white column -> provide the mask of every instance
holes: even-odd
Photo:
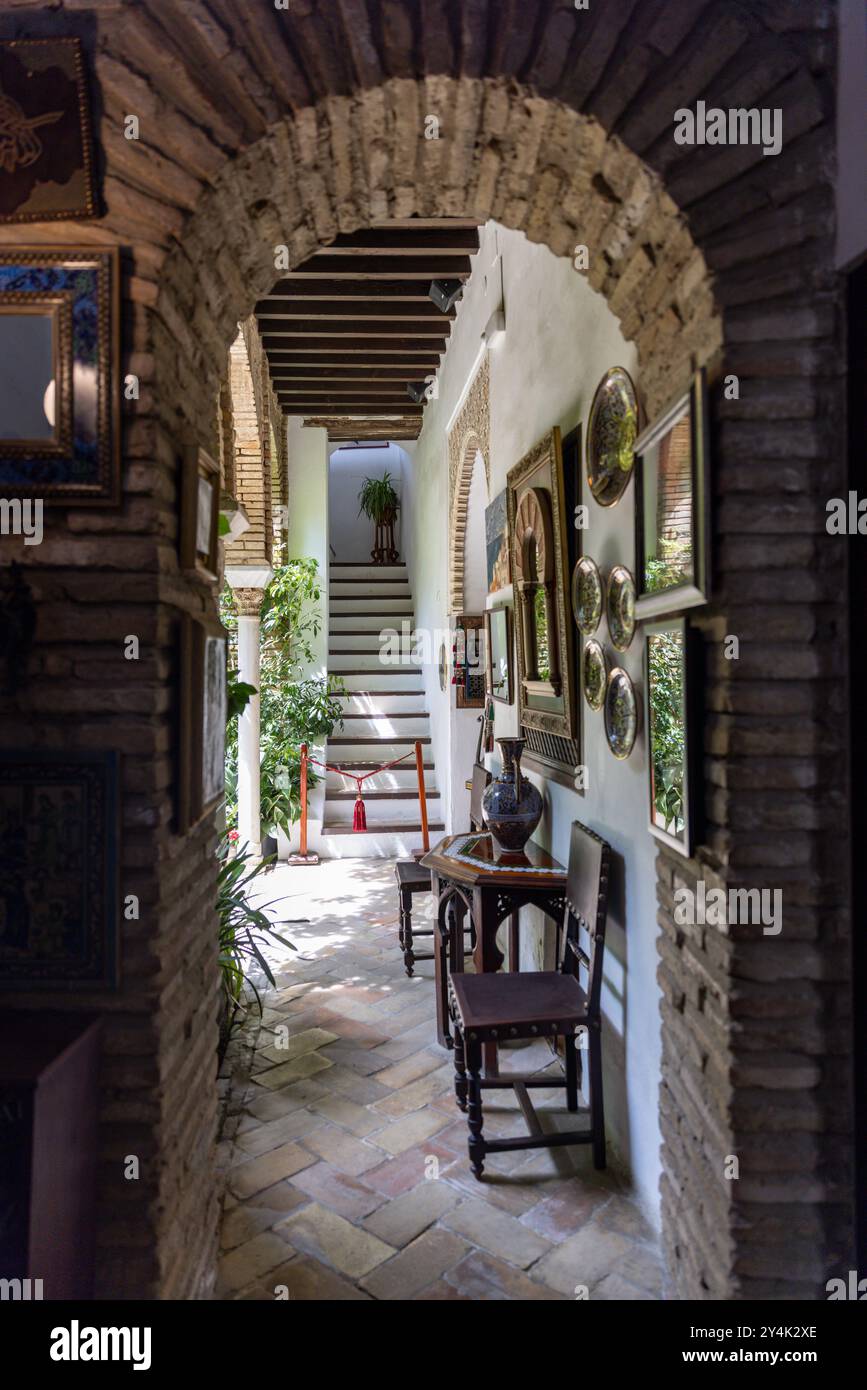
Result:
[[[238,659],[240,680],[255,687],[257,693],[251,697],[239,720],[238,739],[238,824],[240,844],[248,844],[254,854],[261,855],[260,804],[260,661],[260,619],[258,613],[254,616],[238,615]]]
[[[226,566],[226,578],[233,591],[238,617],[238,667],[240,680],[255,687],[257,693],[252,696],[239,720],[238,739],[238,827],[240,845],[248,844],[254,854],[261,855],[260,787],[260,610],[265,588],[274,572],[269,565],[247,566]]]

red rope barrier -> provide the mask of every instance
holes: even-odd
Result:
[[[365,805],[362,794],[362,785],[365,780],[383,771],[396,766],[411,757],[415,757],[415,750],[379,767],[359,776],[338,765],[322,762],[317,759],[308,756],[308,761],[327,771],[332,771],[356,781],[357,793],[353,817],[353,832],[363,832],[367,829]]]

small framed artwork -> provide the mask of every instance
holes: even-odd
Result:
[[[180,689],[180,745],[177,820],[179,833],[184,833],[213,811],[223,797],[225,788],[225,746],[227,711],[227,667],[228,643],[226,630],[216,621],[197,621],[184,614],[181,621],[179,681]]]
[[[10,749],[0,752],[0,972],[5,990],[93,991],[116,989],[118,982],[119,890],[119,804],[120,756],[116,751],[96,752]]]
[[[0,248],[0,490],[5,496],[38,497],[50,505],[116,505],[119,499],[120,467],[119,430],[119,259],[117,250]]]
[[[693,711],[694,669],[697,658],[696,634],[689,629],[685,618],[677,617],[646,625],[643,630],[645,646],[645,720],[648,741],[649,829],[654,836],[686,857],[693,854],[696,830],[696,774],[699,751],[697,744],[698,721]]]
[[[480,615],[463,615],[457,616],[455,630],[453,682],[456,688],[456,709],[484,708],[486,675],[486,658],[483,649],[483,636],[486,630],[484,618]]]
[[[696,374],[690,390],[641,435],[636,444],[636,613],[639,620],[670,614],[708,602],[710,583],[709,459],[706,384],[703,371]]]
[[[488,687],[493,699],[505,704],[513,704],[514,694],[512,654],[511,610],[505,605],[486,611],[488,672]]]
[[[81,41],[76,37],[0,41],[0,223],[82,219],[98,215],[95,185],[90,117]]]
[[[486,554],[488,593],[494,593],[511,584],[511,573],[508,534],[507,497],[506,489],[502,490],[485,510]]]
[[[220,496],[220,466],[203,449],[191,447],[186,450],[182,461],[181,486],[180,564],[183,569],[211,582],[218,579],[218,547]]]

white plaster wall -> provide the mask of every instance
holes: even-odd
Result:
[[[303,672],[304,677],[323,677],[327,671],[328,633],[329,527],[329,480],[327,432],[323,429],[304,427],[298,416],[287,419],[287,449],[289,486],[287,558],[313,558],[317,560],[321,579],[320,632],[312,642],[313,660]],[[308,845],[311,850],[318,850],[324,809],[324,780],[311,792],[308,817]],[[299,825],[293,826],[292,851],[299,849]],[[281,837],[280,855],[285,858],[290,846]],[[323,745],[310,749],[322,760]]]
[[[419,624],[437,629],[446,625],[448,497],[447,428],[483,350],[481,332],[497,305],[499,277],[494,260],[501,254],[507,332],[491,350],[491,498],[505,486],[508,470],[555,424],[564,436],[588,414],[595,387],[608,366],[623,365],[638,380],[634,345],[625,343],[605,302],[569,264],[515,233],[489,223],[482,231],[481,245],[440,374],[438,399],[430,401],[406,483],[404,535]],[[545,797],[545,811],[536,838],[565,863],[572,820],[580,819],[611,842],[615,857],[606,959],[605,1101],[609,1135],[630,1169],[643,1207],[658,1222],[660,1022],[657,982],[655,843],[646,828],[646,764],[643,731],[629,760],[621,764],[608,752],[601,716],[581,710],[584,738],[582,759],[589,771],[589,788],[584,795],[534,776]],[[583,546],[605,572],[618,561],[634,569],[633,488],[612,509],[601,509],[584,494],[591,515]],[[450,764],[450,688],[441,696],[434,667],[424,671],[431,718],[434,757],[441,780]],[[634,679],[641,699],[641,631],[620,661]],[[496,736],[516,732],[518,707],[496,706]],[[522,950],[525,965],[539,962],[530,922]],[[451,765],[450,780],[464,783],[470,768]],[[500,591],[490,603],[511,602],[511,591]]]
[[[381,477],[386,470],[390,473],[398,497],[402,494],[405,454],[398,444],[390,443],[387,449],[342,449],[332,445],[329,451],[329,540],[336,560],[370,563],[375,534],[373,523],[365,516],[359,517],[358,494],[366,477]],[[396,547],[400,553],[401,516],[399,512],[395,533]]]

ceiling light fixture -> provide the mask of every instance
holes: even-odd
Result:
[[[415,403],[420,404],[426,400],[428,387],[426,381],[411,383],[407,383],[406,392]]]

